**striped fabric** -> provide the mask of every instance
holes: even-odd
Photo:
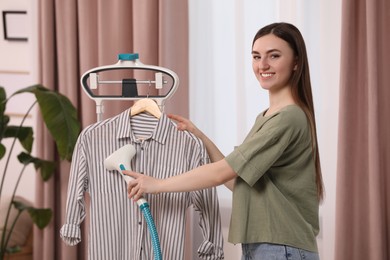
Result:
[[[165,178],[180,174],[193,168],[209,162],[206,150],[202,142],[191,133],[177,130],[175,125],[164,113],[159,120],[145,113],[130,117],[130,109],[116,116],[89,126],[83,130],[78,139],[73,157],[69,182],[65,225],[60,230],[61,237],[67,245],[75,245],[81,241],[80,225],[86,215],[84,198],[85,192],[89,193],[91,203],[89,211],[91,221],[89,229],[88,255],[90,260],[138,260],[153,260],[153,249],[147,225],[136,203],[127,198],[126,183],[117,171],[107,171],[104,167],[104,159],[122,146],[129,143],[135,146],[137,152],[131,161],[132,169],[136,171],[158,178]],[[191,206],[199,213],[200,219],[199,225],[204,239],[198,250],[199,256],[203,259],[223,259],[223,241],[218,200],[216,188],[184,193],[164,193],[156,195],[146,194],[145,199],[149,202],[152,215],[155,221],[161,245],[163,260],[184,260],[185,230],[186,210]]]

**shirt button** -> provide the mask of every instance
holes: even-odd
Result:
[[[140,222],[138,222],[139,225],[143,225],[142,224],[141,220]]]

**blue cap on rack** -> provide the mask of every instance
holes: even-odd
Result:
[[[134,60],[139,59],[139,54],[137,53],[126,53],[128,54],[124,53],[126,54],[119,54],[118,56],[118,60]]]

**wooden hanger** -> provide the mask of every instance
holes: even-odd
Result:
[[[143,112],[147,112],[159,119],[161,117],[162,113],[159,107],[156,102],[152,99],[148,98],[142,98],[144,99],[137,100],[133,106],[131,108],[131,116],[133,116]]]

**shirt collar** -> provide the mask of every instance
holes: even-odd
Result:
[[[130,108],[118,115],[118,121],[116,125],[117,129],[117,139],[130,138],[131,142],[136,142],[136,138],[132,132],[130,120],[130,112]],[[173,125],[171,121],[166,115],[163,112],[154,131],[151,137],[151,139],[152,139],[162,144],[164,144],[168,135],[170,128],[174,126]]]

